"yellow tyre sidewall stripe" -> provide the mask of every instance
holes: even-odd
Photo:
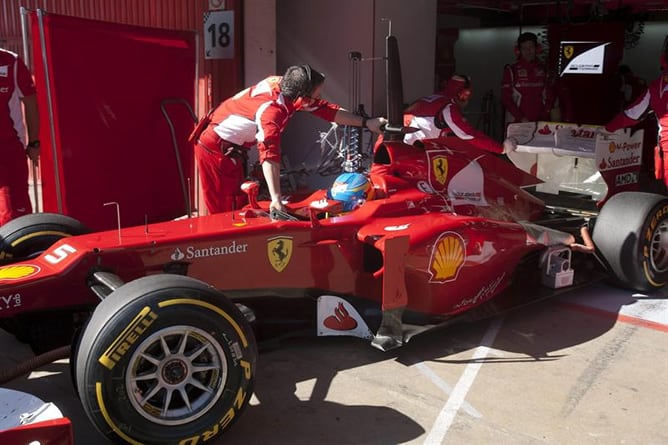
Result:
[[[236,331],[245,347],[248,347],[248,340],[237,322],[226,312],[220,308],[208,302],[186,298],[179,298],[158,303],[159,308],[185,304],[203,307],[209,309],[220,315],[228,321]],[[107,411],[102,392],[102,382],[97,381],[95,384],[97,402],[102,415],[107,423],[117,435],[131,444],[136,445],[142,445],[142,443],[135,440],[126,435],[114,422]]]

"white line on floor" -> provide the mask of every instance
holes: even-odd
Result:
[[[446,382],[441,378],[431,369],[423,362],[416,364],[417,369],[423,374],[436,386],[442,390],[445,394],[450,395],[452,392],[452,387]],[[468,402],[464,401],[462,405],[462,409],[468,414],[472,416],[477,418],[481,418],[482,416],[475,408],[471,406]]]
[[[470,362],[467,366],[453,390],[451,395],[438,416],[424,443],[426,445],[440,445],[445,437],[457,413],[465,401],[466,396],[473,383],[482,364],[482,360],[488,355],[490,350],[503,322],[503,318],[495,318],[485,334],[480,344],[474,352]]]

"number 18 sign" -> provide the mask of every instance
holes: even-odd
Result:
[[[204,41],[205,59],[230,59],[234,58],[234,11],[210,11],[205,13],[204,20]]]

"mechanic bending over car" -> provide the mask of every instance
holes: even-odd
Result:
[[[190,138],[196,143],[195,154],[199,169],[205,204],[210,214],[239,208],[246,198],[239,189],[246,174],[244,170],[248,151],[253,145],[257,145],[261,165],[271,198],[270,211],[286,212],[281,200],[280,177],[281,134],[290,119],[296,111],[307,111],[325,120],[343,125],[365,127],[378,134],[387,120],[381,117],[368,119],[352,113],[337,105],[321,98],[325,76],[308,65],[290,66],[283,76],[271,76],[225,100],[200,121]]]
[[[668,186],[668,142],[668,44],[665,44],[660,56],[661,75],[651,83],[639,97],[613,118],[605,127],[606,131],[612,132],[622,128],[635,125],[646,116],[646,112],[650,109],[654,112],[659,126],[658,133],[658,144],[655,150],[655,178]]]
[[[39,118],[35,85],[27,67],[17,54],[0,48],[0,155],[3,159],[0,163],[0,226],[15,218],[33,212],[29,192],[29,171],[26,156],[36,165],[39,158]]]
[[[473,92],[469,76],[455,74],[447,82],[443,91],[420,98],[407,107],[404,113],[404,125],[419,128],[416,132],[408,134],[404,137],[404,143],[412,144],[421,139],[455,136],[468,142],[475,147],[495,153],[503,154],[516,150],[517,142],[511,138],[506,139],[502,144],[478,130],[468,123],[462,114],[462,110],[469,102]]]

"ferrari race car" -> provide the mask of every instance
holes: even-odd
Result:
[[[0,269],[0,314],[6,322],[22,320],[13,330],[39,346],[42,314],[93,312],[72,344],[71,361],[76,388],[88,416],[101,433],[113,439],[136,443],[200,443],[230,427],[251,399],[257,354],[256,335],[266,335],[265,316],[270,318],[278,306],[309,302],[319,335],[354,335],[367,338],[382,350],[398,347],[418,332],[458,320],[486,316],[599,278],[611,278],[624,286],[640,290],[662,288],[668,275],[665,235],[668,217],[668,200],[664,196],[635,192],[617,193],[595,214],[551,207],[522,188],[536,180],[501,158],[466,147],[459,141],[425,140],[423,149],[388,140],[378,147],[369,177],[375,197],[345,213],[341,201],[329,199],[327,190],[319,190],[303,200],[286,203],[291,220],[274,220],[266,210],[269,204],[252,199],[258,184],[247,184],[251,204],[239,211],[88,234],[80,223],[62,214],[34,214],[19,218],[0,228],[1,252],[4,264]],[[595,253],[588,252],[587,230],[592,231]]]
[[[75,328],[70,355],[73,380],[85,412],[99,432],[115,442],[201,444],[229,428],[240,417],[253,392],[258,353],[257,340],[275,335],[285,313],[297,328],[309,327],[319,335],[352,335],[365,338],[382,351],[399,347],[418,333],[454,322],[485,317],[603,278],[640,291],[662,288],[668,278],[667,242],[668,198],[651,193],[621,192],[608,197],[601,208],[549,204],[526,189],[542,182],[501,157],[469,147],[459,139],[426,140],[411,147],[389,133],[374,151],[366,197],[349,206],[329,189],[286,202],[287,216],[273,219],[266,201],[257,200],[257,183],[244,184],[250,203],[241,210],[89,234],[83,224],[63,214],[30,214],[0,227],[0,316],[3,327],[42,351],[58,346],[56,334]]]

